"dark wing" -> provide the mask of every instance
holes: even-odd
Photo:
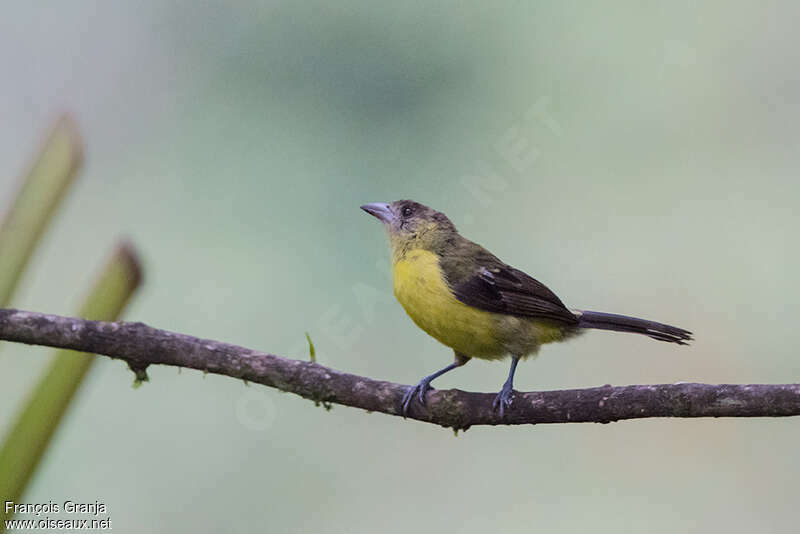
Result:
[[[543,284],[523,272],[504,263],[483,249],[482,254],[474,255],[469,259],[471,264],[467,269],[464,261],[442,261],[442,268],[457,299],[465,304],[490,312],[501,313],[524,317],[544,318],[570,324],[577,324],[578,320],[574,314],[568,310],[557,296]]]

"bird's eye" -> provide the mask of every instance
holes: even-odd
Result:
[[[408,207],[406,207],[402,209],[402,215],[405,217],[409,217],[413,212],[412,208]]]

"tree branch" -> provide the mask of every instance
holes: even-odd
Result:
[[[407,386],[344,373],[309,361],[292,360],[230,344],[159,330],[140,323],[94,321],[0,308],[0,340],[70,349],[122,359],[141,377],[149,364],[161,364],[196,369],[258,383],[319,402],[340,404],[400,416],[400,403]],[[583,389],[516,393],[512,406],[502,419],[492,408],[493,394],[464,392],[459,390],[434,390],[427,394],[425,407],[413,402],[407,417],[456,429],[465,429],[474,425],[484,425],[592,422],[606,423],[619,420],[655,417],[772,417],[800,415],[800,384],[770,385],[714,385],[689,383],[654,385],[606,386]]]

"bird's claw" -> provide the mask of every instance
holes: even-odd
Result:
[[[506,384],[496,396],[493,402],[493,409],[498,410],[501,418],[504,416],[505,409],[510,407],[512,403],[514,393],[513,389],[510,385]]]
[[[417,385],[408,388],[402,399],[402,413],[404,417],[406,416],[411,402],[413,399],[415,394],[418,394],[418,398],[420,405],[425,405],[425,395],[431,388],[429,380],[422,379]]]

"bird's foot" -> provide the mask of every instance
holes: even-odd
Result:
[[[423,407],[425,403],[425,395],[429,389],[433,389],[430,385],[431,380],[424,378],[416,385],[408,388],[402,399],[402,413],[404,417],[406,416],[411,402],[417,393],[419,402]]]
[[[511,384],[506,383],[501,390],[496,396],[493,402],[493,409],[498,410],[501,418],[504,416],[505,409],[510,407],[512,403],[514,392]]]

